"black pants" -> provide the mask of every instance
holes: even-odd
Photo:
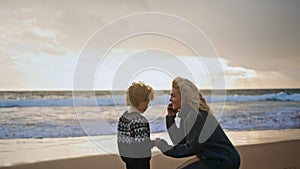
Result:
[[[129,169],[150,169],[150,159],[151,159],[150,157],[146,158],[135,158],[121,157],[122,159],[126,164],[126,168]]]
[[[204,162],[199,161],[195,162],[181,169],[208,169],[210,168],[206,168],[208,167],[203,163]]]

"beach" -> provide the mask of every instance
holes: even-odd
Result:
[[[118,155],[116,136],[117,123],[120,116],[127,109],[123,95],[118,95],[112,99],[111,93],[101,91],[96,93],[98,106],[91,106],[89,98],[81,98],[80,106],[73,106],[72,93],[67,91],[39,92],[0,92],[0,168],[21,169],[26,168],[70,168],[74,169],[85,168],[110,168],[117,169],[126,167]],[[241,169],[251,168],[274,169],[289,169],[300,168],[298,157],[300,152],[300,113],[300,90],[296,89],[285,90],[281,89],[271,90],[237,90],[227,91],[225,109],[223,106],[224,96],[210,97],[208,92],[207,100],[213,104],[215,115],[224,130],[241,155]],[[166,106],[169,102],[169,94],[162,92],[143,114],[150,122],[151,139],[162,138],[171,144],[165,125]],[[194,157],[177,159],[164,156],[157,148],[152,148],[151,169],[173,168]]]
[[[238,159],[231,142],[239,153],[241,158],[241,169],[300,169],[300,78],[299,74],[300,52],[300,1],[217,1],[175,1],[171,3],[164,1],[77,1],[32,0],[28,1],[2,0],[0,4],[0,71],[1,75],[0,90],[0,169],[51,169],[55,168],[78,169],[85,168],[126,169],[125,164],[119,154],[118,147],[126,147],[119,153],[127,156],[144,154],[142,147],[150,154],[151,141],[162,139],[172,146],[169,132],[171,120],[174,127],[174,142],[184,141],[188,144],[170,154],[177,156],[196,154],[201,160],[210,160],[214,157],[219,157],[222,164]],[[151,169],[172,169],[198,159],[194,156],[183,158],[173,158],[165,156],[157,147],[152,147]],[[163,142],[159,148],[166,150]],[[139,146],[131,146],[133,141]],[[224,137],[223,130],[229,138]],[[147,92],[140,92],[147,88]]]
[[[107,136],[87,137],[59,138],[45,139],[23,139],[1,140],[0,145],[1,150],[0,157],[0,168],[7,169],[43,168],[47,169],[54,168],[70,168],[74,169],[85,168],[89,169],[96,168],[125,168],[124,164],[115,152],[115,135],[105,135]],[[230,131],[226,133],[236,147],[241,156],[241,169],[259,168],[266,169],[292,169],[300,167],[300,162],[298,159],[300,155],[300,129],[289,129],[285,130],[273,130],[251,131]],[[157,148],[154,148],[151,163],[151,168],[156,169],[173,168],[194,157],[178,159],[167,157],[161,154]],[[158,137],[165,138],[170,143],[166,132],[162,133],[154,133],[151,137]]]

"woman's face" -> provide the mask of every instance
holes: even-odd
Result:
[[[181,107],[181,96],[179,90],[177,89],[172,88],[170,96],[170,100],[169,100],[172,104],[172,108],[176,110],[180,109]]]

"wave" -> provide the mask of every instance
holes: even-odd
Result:
[[[20,119],[11,120],[6,122],[0,123],[0,139],[30,138],[56,138],[67,137],[92,136],[112,134],[116,134],[116,132],[118,117],[113,120],[98,119],[92,118],[89,115],[85,118],[81,119],[81,124],[77,123],[78,118],[67,118],[63,119],[59,118],[50,120],[40,121],[30,119],[33,117],[28,115],[29,119]],[[256,113],[232,113],[224,114],[220,122],[220,124],[225,130],[230,131],[267,130],[296,129],[300,129],[300,121],[298,120],[300,116],[300,108],[291,108],[284,111],[271,111]],[[165,118],[164,116],[148,122],[150,122],[151,133],[166,132],[165,122]],[[68,117],[71,115],[66,112],[66,116]],[[24,112],[22,112],[17,115],[21,116]],[[98,114],[98,112],[94,112],[94,114]],[[53,110],[53,107],[49,108]]]
[[[214,102],[228,101],[231,102],[242,102],[261,101],[281,101],[283,102],[288,101],[292,101],[299,102],[300,100],[300,94],[291,94],[287,92],[280,92],[278,93],[267,94],[259,95],[231,95],[224,97],[219,96],[212,98],[208,98],[209,101]]]
[[[9,107],[34,107],[57,106],[59,107],[64,106],[120,106],[125,106],[125,99],[123,95],[112,97],[99,97],[95,99],[89,98],[74,98],[48,99],[28,99],[12,100],[8,100],[4,99],[0,100],[0,108]],[[287,92],[281,92],[277,93],[258,95],[240,95],[234,94],[236,95],[218,96],[206,96],[208,102],[243,102],[266,101],[271,101],[290,102],[288,101],[300,102],[300,94],[291,94]],[[169,95],[165,94],[167,95],[157,96],[154,102],[150,103],[153,105],[164,105],[168,104],[169,100]]]

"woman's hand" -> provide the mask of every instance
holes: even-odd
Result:
[[[176,116],[177,110],[174,110],[172,107],[172,103],[170,103],[167,108],[168,116]]]

